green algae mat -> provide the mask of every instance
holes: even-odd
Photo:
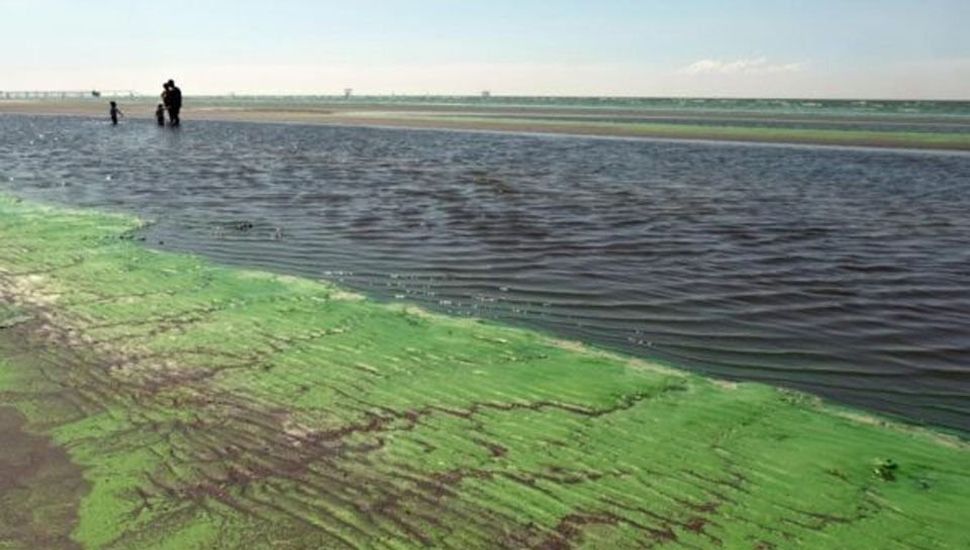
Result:
[[[756,384],[728,384],[565,342],[535,332],[434,315],[411,306],[375,303],[326,283],[220,267],[196,257],[150,251],[137,243],[137,219],[47,207],[0,199],[0,549],[59,547],[108,548],[642,548],[970,548],[970,448],[958,439],[899,425],[827,404],[811,397]]]

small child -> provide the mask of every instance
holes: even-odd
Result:
[[[158,104],[157,108],[155,113],[158,126],[163,127],[165,126],[165,108],[163,104]]]
[[[123,117],[124,115],[118,107],[116,101],[110,101],[110,114],[111,120],[113,125],[118,125],[118,120],[119,116]]]

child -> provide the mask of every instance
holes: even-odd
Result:
[[[165,108],[164,104],[158,104],[157,108],[155,113],[158,126],[163,127],[165,126]]]
[[[117,126],[119,116],[123,117],[124,115],[118,107],[116,101],[110,101],[110,115],[113,125]]]

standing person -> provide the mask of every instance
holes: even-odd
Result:
[[[170,101],[169,112],[170,121],[172,126],[176,127],[180,126],[180,111],[182,107],[182,92],[175,84],[174,80],[170,79],[166,84],[168,92],[168,97]]]
[[[123,117],[124,115],[118,107],[116,101],[110,101],[110,112],[109,110],[112,125],[117,126],[118,122],[119,116]]]
[[[165,108],[164,104],[158,104],[157,108],[155,113],[158,126],[163,127],[165,126]]]

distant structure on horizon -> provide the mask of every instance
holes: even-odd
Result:
[[[482,99],[487,99],[491,98],[491,91],[489,90],[485,90],[481,92],[481,95]]]
[[[344,98],[346,99],[350,99],[353,93],[353,88],[345,88],[344,91]]]

